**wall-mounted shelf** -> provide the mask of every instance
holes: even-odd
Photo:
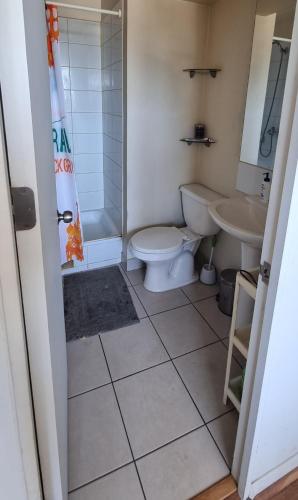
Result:
[[[215,139],[209,138],[198,139],[194,138],[183,138],[179,140],[182,142],[188,143],[186,144],[190,146],[194,143],[198,144],[202,144],[208,147],[212,146],[211,145],[216,143]]]
[[[209,73],[212,78],[216,78],[217,74],[217,73],[221,71],[221,69],[217,68],[190,68],[186,69],[183,69],[183,72],[188,72],[191,79],[192,78],[196,75],[194,74],[202,74]]]

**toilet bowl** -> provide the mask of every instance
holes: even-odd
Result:
[[[223,196],[199,184],[181,186],[183,213],[187,226],[182,228],[172,227],[151,227],[138,232],[130,239],[130,249],[134,256],[145,263],[146,267],[144,286],[148,291],[159,292],[166,291],[190,284],[198,280],[198,276],[194,266],[194,257],[203,238],[217,233],[220,229],[209,216],[208,205]]]

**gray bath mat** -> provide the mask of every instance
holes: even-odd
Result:
[[[92,336],[107,331],[116,329],[139,322],[130,294],[123,277],[118,267],[115,266],[107,268],[77,273],[70,275],[64,277],[64,303],[66,334],[67,341]]]

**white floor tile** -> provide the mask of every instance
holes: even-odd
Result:
[[[142,320],[137,324],[109,332],[102,334],[101,338],[109,367],[111,372],[112,379],[115,380],[132,374],[163,362],[169,359],[167,354],[151,323],[148,318]]]
[[[171,363],[169,362],[115,383],[115,387],[124,420],[135,457],[139,457],[197,427],[202,425],[202,420],[180,379]]]
[[[130,462],[132,458],[114,393],[111,385],[103,387],[76,397],[69,400],[69,490],[74,489],[107,473],[125,464]]]
[[[148,316],[141,302],[135,292],[133,288],[134,287],[130,287],[128,288],[133,302],[137,315],[139,319],[142,319]]]
[[[238,414],[235,410],[215,420],[207,425],[210,431],[227,462],[230,468],[232,466],[238,423]]]
[[[219,340],[216,336],[197,312],[191,304],[186,306],[159,314],[152,317],[152,321],[155,327],[171,357],[175,357]]]
[[[139,269],[133,270],[131,271],[127,271],[127,275],[130,282],[133,286],[139,285],[143,284],[145,275],[145,268],[141,268]]]
[[[239,363],[242,368],[244,368],[246,365],[246,360],[244,357],[237,348],[234,347],[233,352],[233,356],[235,360]],[[229,338],[227,338],[223,340],[223,342],[226,346],[228,350],[229,344]]]
[[[78,340],[67,343],[68,377],[68,395],[73,396],[106,384],[110,382],[110,378],[101,346],[98,336],[94,336],[87,338]]]
[[[185,500],[192,497],[228,475],[229,471],[206,428],[202,428],[192,433],[137,461],[137,465],[147,500]]]
[[[227,352],[224,346],[219,342],[217,343],[181,357],[173,361],[174,362],[182,378],[198,407],[203,417],[207,422],[219,416],[233,406],[230,405],[226,406],[222,403],[226,366]],[[240,368],[233,360],[232,367],[232,376],[240,373]]]
[[[142,500],[144,499],[142,491],[134,464],[130,464],[84,487],[83,487],[69,495],[69,500],[114,500],[118,499],[125,500]]]
[[[195,306],[200,313],[206,320],[220,338],[228,337],[231,323],[231,317],[227,316],[220,311],[218,307],[218,303],[215,297],[198,302]]]
[[[218,289],[219,290],[217,285],[211,286],[205,285],[201,282],[197,282],[182,288],[184,292],[190,300],[192,302],[193,302],[214,296],[218,293]]]
[[[146,290],[143,285],[138,285],[134,287],[134,288],[145,309],[149,315],[155,314],[181,306],[190,302],[186,297],[181,290],[177,289],[165,292],[157,293]]]

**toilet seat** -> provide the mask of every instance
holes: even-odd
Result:
[[[131,243],[134,249],[138,252],[146,254],[171,254],[180,249],[183,243],[185,236],[180,230],[174,227],[151,227],[136,233],[131,239]]]

